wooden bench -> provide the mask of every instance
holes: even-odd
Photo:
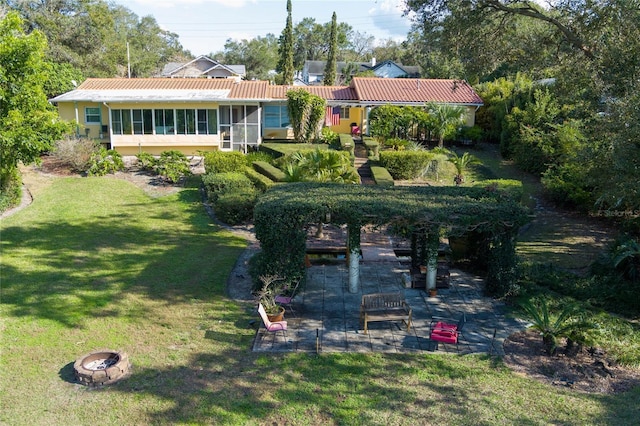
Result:
[[[368,322],[383,321],[402,320],[407,326],[407,331],[411,330],[412,310],[406,302],[402,293],[398,292],[396,293],[381,293],[367,294],[362,296],[360,312],[360,317],[364,324],[364,333],[368,334]]]

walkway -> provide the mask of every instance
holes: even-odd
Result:
[[[424,290],[405,288],[403,284],[403,274],[409,272],[400,262],[361,262],[360,271],[361,288],[357,294],[348,293],[348,271],[344,262],[313,266],[307,269],[307,285],[297,296],[294,303],[295,315],[288,311],[286,317],[289,329],[286,340],[281,333],[268,333],[261,324],[255,336],[253,351],[350,352],[389,352],[394,353],[431,351],[461,353],[491,353],[503,355],[502,342],[511,334],[525,328],[524,322],[504,316],[504,305],[490,298],[482,297],[483,280],[457,270],[451,270],[451,286],[447,289],[439,289],[436,297],[430,298]],[[402,321],[373,322],[369,324],[369,334],[363,333],[359,318],[359,309],[362,293],[404,291],[407,302],[413,310],[413,325],[408,333]],[[459,352],[454,345],[435,344],[429,340],[429,325],[432,316],[436,316],[459,319],[464,312],[467,322],[464,327]]]

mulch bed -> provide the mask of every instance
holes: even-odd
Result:
[[[563,352],[562,345],[555,356],[549,356],[545,353],[541,336],[536,331],[528,330],[521,332],[515,333],[505,340],[504,345],[505,356],[504,361],[509,368],[516,372],[546,383],[569,388],[588,393],[612,394],[627,391],[636,386],[640,386],[640,370],[618,365],[610,360],[604,351],[598,348],[584,348],[575,354],[568,355]]]

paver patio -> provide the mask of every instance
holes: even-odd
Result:
[[[450,288],[439,289],[437,297],[431,297],[422,289],[405,288],[402,275],[408,273],[408,268],[397,261],[360,261],[360,289],[354,294],[348,292],[348,270],[344,262],[312,266],[307,269],[306,285],[297,295],[294,303],[295,315],[287,311],[288,330],[286,339],[282,333],[268,333],[261,322],[252,347],[254,351],[351,352],[415,352],[432,351],[458,353],[486,353],[503,354],[502,343],[509,335],[526,327],[526,322],[505,316],[505,306],[500,302],[482,295],[483,279],[455,269],[451,269]],[[412,328],[408,332],[402,321],[369,322],[369,334],[364,334],[359,315],[362,294],[403,291],[407,302],[413,310]],[[458,351],[455,345],[437,344],[429,340],[429,324],[433,316],[459,319],[464,313],[467,321],[464,327]]]

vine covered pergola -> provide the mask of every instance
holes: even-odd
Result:
[[[262,196],[255,208],[254,215],[255,231],[262,248],[255,265],[259,274],[273,274],[294,279],[304,276],[307,231],[309,224],[328,223],[340,226],[346,225],[348,233],[347,243],[349,270],[349,290],[357,293],[359,285],[359,268],[360,230],[364,225],[386,226],[390,233],[412,239],[412,252],[416,253],[419,243],[428,268],[427,285],[431,279],[435,283],[438,244],[441,236],[463,236],[473,232],[485,237],[487,253],[487,291],[493,294],[504,293],[514,281],[516,272],[515,239],[519,228],[529,220],[528,211],[505,193],[492,187],[397,187],[385,188],[373,186],[315,183],[296,183],[275,186]]]

